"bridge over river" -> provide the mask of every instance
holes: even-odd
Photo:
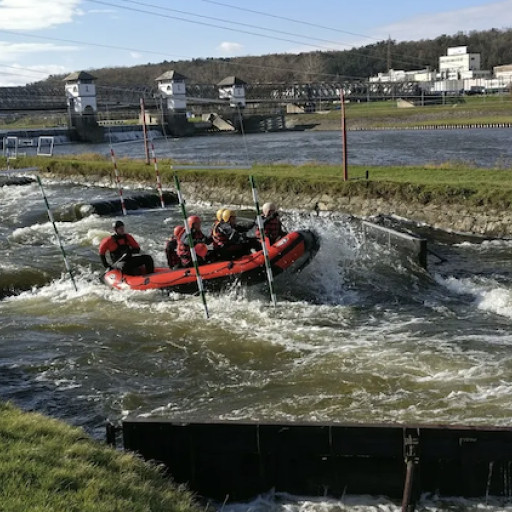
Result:
[[[417,98],[423,96],[416,82],[378,83],[370,83],[366,81],[277,84],[249,84],[245,86],[247,104],[280,104],[295,103],[300,104],[338,101],[342,90],[349,101],[369,101],[398,98]],[[33,85],[22,87],[0,87],[0,114],[20,112],[65,112],[67,108],[64,87]],[[139,109],[140,97],[144,98],[147,108],[161,108],[161,96],[156,88],[145,86],[126,87],[122,86],[107,86],[98,84],[96,87],[98,107],[100,111],[127,109]],[[217,84],[187,84],[187,105],[212,105],[225,104],[229,101],[220,99]]]

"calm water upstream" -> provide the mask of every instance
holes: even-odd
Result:
[[[481,167],[501,167],[510,168],[512,164],[512,129],[477,129],[471,130],[391,131],[348,132],[347,144],[350,163],[360,165],[410,165],[430,163],[464,162]],[[248,162],[300,164],[310,162],[322,162],[336,164],[341,163],[341,132],[324,131],[320,132],[292,132],[257,134],[249,134],[243,138],[238,135],[206,136],[176,139],[159,139],[155,141],[156,154],[161,158],[170,157],[180,162],[244,164]],[[137,133],[117,133],[112,132],[112,140],[116,153],[120,156],[143,158],[144,154],[142,141],[131,141],[117,142],[118,137],[140,137]],[[109,154],[109,144],[89,145],[56,145],[55,154],[90,152]]]
[[[158,292],[112,292],[99,282],[100,268],[97,250],[100,239],[108,234],[112,219],[93,216],[77,222],[58,222],[58,227],[77,277],[78,293],[63,274],[63,263],[36,184],[23,186],[0,188],[0,288],[40,286],[0,301],[0,396],[26,409],[36,410],[84,427],[93,436],[103,439],[105,419],[119,420],[127,415],[214,419],[297,420],[364,422],[399,422],[492,425],[511,425],[512,409],[512,241],[430,246],[448,261],[437,266],[433,257],[427,273],[380,247],[364,242],[357,222],[285,213],[282,218],[288,229],[313,228],[322,236],[322,248],[302,274],[277,279],[278,310],[270,309],[266,287],[234,287],[221,294],[207,296],[212,319],[205,321],[200,298],[188,296],[163,296]],[[334,502],[279,495],[262,497],[249,505],[225,507],[243,511],[398,510],[398,506],[382,498],[349,498]],[[163,243],[180,216],[177,208],[130,214],[126,220],[128,229],[160,265],[164,263]],[[249,153],[258,144],[276,149],[259,152],[276,161],[287,161],[289,152],[296,154],[289,141],[314,137],[320,153],[334,144],[335,134],[269,134],[248,138]],[[112,189],[46,183],[51,206],[116,197]],[[165,149],[205,144],[199,158],[217,150],[210,158],[231,161],[232,155],[222,151],[223,144],[235,144],[235,137],[206,137],[199,139],[166,141]],[[422,506],[431,510],[467,510],[476,505],[460,500],[447,505],[428,499]],[[189,209],[210,221],[216,208],[189,204]],[[478,510],[512,510],[512,505],[489,504]],[[507,130],[485,130],[486,144],[490,144],[492,131],[504,138]],[[383,137],[408,137],[410,133],[382,133]],[[304,160],[317,159],[314,149]],[[67,151],[78,148],[70,145],[57,147]],[[510,157],[510,148],[498,149]],[[135,145],[118,144],[128,150]],[[377,131],[365,135],[378,138]]]

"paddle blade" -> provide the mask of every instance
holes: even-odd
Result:
[[[198,244],[194,246],[197,255],[201,258],[203,259],[206,257],[208,250],[208,248],[206,244],[201,244],[203,243],[199,244]]]

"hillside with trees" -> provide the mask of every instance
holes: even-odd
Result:
[[[188,77],[188,84],[215,84],[229,75],[236,75],[251,84],[336,81],[343,80],[366,79],[390,68],[411,70],[427,68],[438,69],[439,56],[446,55],[447,47],[460,46],[467,46],[470,53],[481,53],[481,69],[492,70],[496,65],[512,64],[512,30],[493,29],[485,31],[460,32],[454,35],[442,35],[432,40],[398,42],[390,40],[344,51],[319,51],[296,54],[276,54],[218,59],[211,58],[182,61],[164,61],[159,63],[125,67],[94,69],[87,70],[98,78],[97,83],[104,86],[144,87],[154,87],[156,77],[172,68]],[[54,75],[37,85],[61,85],[65,75]]]

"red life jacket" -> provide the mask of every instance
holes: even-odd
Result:
[[[169,268],[173,268],[181,263],[181,260],[176,251],[177,251],[178,241],[173,235],[167,242],[165,247],[165,251]]]
[[[273,218],[266,221],[264,225],[264,231],[265,235],[269,240],[270,244],[274,244],[277,240],[286,234],[282,226],[280,219],[277,216]],[[256,236],[260,237],[260,232],[258,228],[256,231]]]
[[[124,253],[138,253],[140,250],[140,246],[130,234],[125,233],[124,235],[120,235],[116,234],[105,238],[101,241],[99,248],[99,254],[104,255],[109,251],[113,262],[117,261]]]
[[[188,238],[187,233],[183,233],[181,237],[177,242],[177,248],[176,252],[181,262],[184,267],[190,266],[192,262],[190,247],[188,244]],[[199,243],[204,243],[207,241],[207,237],[200,231],[195,231],[193,230],[191,234],[195,245]]]
[[[214,248],[222,247],[228,242],[229,238],[227,234],[222,230],[223,222],[218,222],[214,224],[212,235]]]

